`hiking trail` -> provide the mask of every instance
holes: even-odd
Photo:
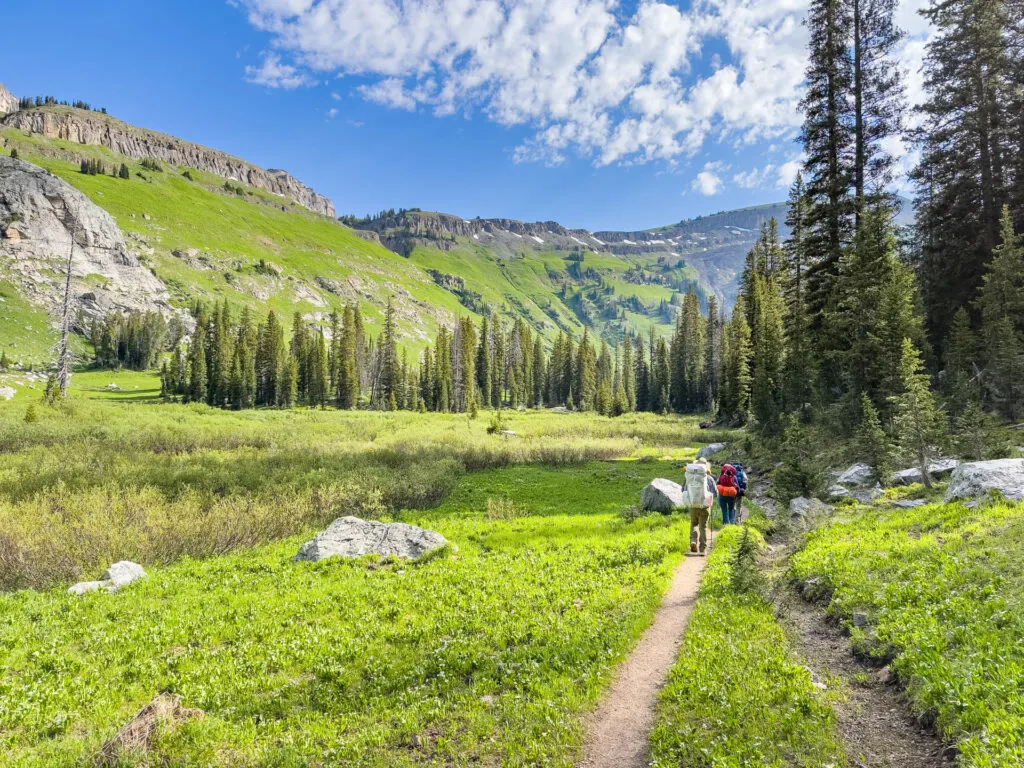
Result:
[[[619,666],[610,689],[589,722],[581,758],[576,764],[577,768],[646,768],[649,762],[649,734],[654,724],[657,697],[675,660],[690,613],[695,603],[706,557],[687,556],[674,572],[672,582],[655,613],[653,620],[628,658]]]

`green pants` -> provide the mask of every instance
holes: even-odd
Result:
[[[707,541],[707,525],[709,517],[709,509],[701,506],[699,507],[690,507],[690,543],[691,551],[695,550],[698,542],[698,528],[699,530],[699,552],[705,552]]]

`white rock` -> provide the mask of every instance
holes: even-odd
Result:
[[[682,508],[685,504],[681,485],[673,481],[662,478],[655,478],[648,486],[644,488],[641,494],[641,507],[646,510],[650,510],[665,513],[670,513],[675,509]]]
[[[875,487],[868,489],[858,489],[852,492],[852,497],[862,504],[869,504],[883,495],[883,490],[880,485],[875,484]]]
[[[702,447],[698,452],[697,458],[709,458],[715,454],[726,449],[728,444],[722,443],[712,443]]]
[[[910,509],[926,505],[927,501],[923,499],[914,499],[912,500],[899,500],[894,502],[895,507],[903,509]]]
[[[796,518],[806,518],[815,516],[821,513],[831,513],[835,508],[823,502],[818,499],[802,497],[798,497],[791,500],[789,506],[791,517]]]
[[[293,559],[299,561],[319,561],[333,556],[356,557],[374,553],[383,556],[394,556],[412,559],[447,545],[447,540],[441,534],[403,523],[383,523],[375,521],[365,521],[352,516],[335,519],[328,528],[303,545]]]
[[[16,393],[16,389],[9,386],[5,386],[0,388],[0,400],[8,400],[13,399]]]
[[[974,499],[985,495],[990,490],[997,491],[1009,499],[1017,501],[1024,500],[1024,459],[1000,459],[961,464],[954,470],[945,497],[947,503],[960,499]]]
[[[75,584],[68,589],[69,594],[81,595],[86,593],[98,591],[108,586],[108,582],[104,581],[88,581],[86,582],[80,582]]]
[[[120,561],[113,564],[109,567],[104,575],[105,579],[110,582],[112,591],[119,589],[141,578],[146,578],[147,575],[142,566],[130,561]]]

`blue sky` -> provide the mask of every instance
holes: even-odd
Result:
[[[550,220],[593,230],[648,228],[719,210],[780,200],[799,162],[797,103],[804,64],[805,32],[801,23],[807,0],[705,0],[677,3],[666,0],[185,0],[128,1],[9,0],[4,9],[4,44],[0,48],[0,78],[17,96],[46,94],[101,105],[123,120],[224,150],[265,167],[282,167],[333,200],[340,214],[413,206],[471,216]],[[901,55],[910,72],[916,69],[926,32],[913,14],[920,0],[906,0],[899,21],[911,33]],[[919,78],[909,76],[908,89],[915,97]]]

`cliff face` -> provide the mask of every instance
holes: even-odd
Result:
[[[282,170],[266,170],[228,154],[167,135],[129,125],[108,115],[65,107],[43,107],[13,112],[0,120],[0,124],[49,138],[89,145],[100,145],[134,160],[150,158],[172,165],[188,167],[207,172],[285,197],[314,212],[334,217],[335,213],[332,202]]]
[[[18,99],[0,82],[0,117],[8,113],[15,112],[18,108]]]
[[[72,289],[73,315],[80,310],[88,318],[101,317],[110,312],[157,310],[166,314],[172,312],[165,286],[129,249],[120,230],[112,217],[67,183],[35,165],[0,155],[0,274],[16,283],[22,295],[33,304],[44,307],[57,320],[61,309],[67,260],[73,236],[75,241],[72,259]]]

